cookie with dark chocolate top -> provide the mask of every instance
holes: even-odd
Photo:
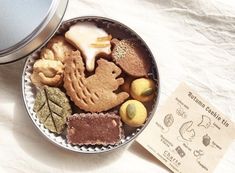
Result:
[[[79,114],[75,114],[69,117],[68,118],[68,123],[67,121],[68,126],[67,131],[67,139],[68,143],[81,145],[107,145],[111,144],[112,145],[116,144],[120,142],[123,136],[122,124],[119,116],[114,113],[83,113]]]
[[[148,73],[150,69],[150,64],[151,66],[150,60],[144,48],[140,44],[137,40],[133,39],[124,39],[120,41],[116,39],[112,39],[112,43],[114,47],[111,54],[114,61],[117,64],[128,74],[135,77],[147,76]]]

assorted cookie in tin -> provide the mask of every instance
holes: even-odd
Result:
[[[74,145],[114,145],[120,143],[125,136],[126,129],[135,129],[144,125],[153,106],[156,95],[157,88],[150,71],[151,67],[151,60],[146,51],[137,38],[122,38],[115,34],[115,37],[108,31],[96,25],[97,23],[87,22],[78,22],[72,25],[64,32],[53,37],[44,48],[42,48],[38,58],[33,65],[33,71],[31,75],[31,80],[37,90],[37,94],[35,98],[34,110],[39,121],[50,131],[67,138],[67,142]]]
[[[120,116],[114,113],[110,112],[111,113],[84,113],[76,114],[69,116],[67,124],[68,124],[67,132],[67,136],[68,142],[69,143],[76,145],[103,145],[105,146],[110,144],[113,145],[117,143],[119,143],[123,136],[122,122],[121,121]]]

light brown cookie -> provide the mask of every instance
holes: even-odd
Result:
[[[129,97],[129,93],[123,92],[117,94],[112,91],[117,90],[120,85],[124,83],[123,78],[117,78],[121,73],[121,69],[112,62],[102,59],[97,60],[98,66],[96,69],[94,74],[88,77],[86,77],[84,73],[85,69],[83,61],[81,55],[79,51],[72,52],[65,61],[64,84],[64,88],[66,89],[67,95],[69,95],[72,101],[81,109],[90,112],[99,112],[108,110],[120,104],[126,100]]]
[[[48,43],[46,47],[44,47],[41,51],[40,58],[44,59],[57,60],[61,61],[63,64],[64,60],[69,52],[75,50],[73,46],[68,43],[63,36],[54,36]]]
[[[60,61],[43,59],[38,59],[34,64],[33,68],[33,72],[31,76],[31,80],[34,85],[37,86],[47,85],[50,86],[59,86],[63,80],[63,77],[64,67],[62,63]]]
[[[135,77],[147,76],[148,73],[150,69],[150,64],[151,66],[150,60],[146,53],[146,52],[142,46],[136,41],[138,40],[131,39],[127,39],[119,41],[120,40],[114,39],[111,41],[114,46],[114,47],[111,54],[114,61],[117,64],[128,74]]]
[[[80,50],[85,60],[86,68],[86,70],[91,71],[93,71],[95,67],[95,62],[96,56],[101,54],[106,56],[110,54],[111,52],[111,45],[110,41],[112,37],[105,32],[102,28],[98,28],[95,24],[88,22],[79,22],[74,25],[70,27],[70,28],[65,34],[66,39],[77,48]]]

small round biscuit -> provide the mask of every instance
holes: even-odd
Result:
[[[37,86],[41,86],[45,85],[52,86],[58,86],[62,83],[63,79],[64,67],[62,63],[60,61],[43,59],[38,59],[34,64],[33,68],[33,72],[31,76],[31,80],[34,85]]]
[[[141,101],[142,102],[144,102],[150,101],[154,98],[155,92],[155,85],[153,81],[153,80],[145,78],[140,78],[135,80],[131,83],[130,91],[131,95],[134,99]]]
[[[144,105],[140,102],[136,100],[129,100],[127,101],[121,105],[119,112],[120,115],[123,122],[132,127],[138,127],[144,124],[145,121],[147,117],[147,111]]]
[[[40,54],[40,57],[43,59],[58,60],[62,62],[63,63],[67,56],[71,51],[75,50],[73,46],[68,43],[63,36],[54,36],[47,44],[47,46],[43,48]]]

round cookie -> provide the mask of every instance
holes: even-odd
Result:
[[[136,100],[129,100],[127,101],[121,105],[119,112],[120,115],[123,122],[132,127],[138,127],[142,125],[145,121],[147,117],[147,111],[144,105],[140,102]]]
[[[73,46],[68,43],[63,36],[61,36],[57,35],[50,39],[50,40],[47,44],[47,46],[42,49],[40,54],[40,58],[42,59],[55,60],[61,61],[63,63],[67,56],[71,51],[75,50]]]
[[[140,44],[138,44],[137,40],[133,39],[125,39],[120,41],[116,39],[114,39],[110,42],[114,45],[114,48],[111,55],[115,63],[119,65],[126,73],[132,76],[137,77],[147,76],[148,73],[150,69],[150,63],[151,65],[149,58],[144,49]]]
[[[135,99],[140,101],[143,102],[151,101],[154,97],[155,93],[155,85],[153,80],[145,78],[140,78],[135,80],[131,83],[130,92],[131,96]]]
[[[36,61],[33,66],[33,72],[31,76],[30,76],[32,83],[36,86],[41,86],[45,85],[52,86],[58,86],[62,83],[63,79],[64,67],[61,61],[45,59],[40,59]]]

